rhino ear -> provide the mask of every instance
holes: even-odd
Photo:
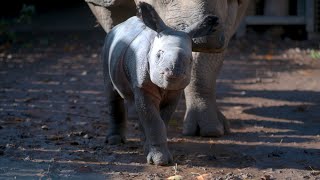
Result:
[[[137,15],[144,23],[147,26],[153,30],[159,33],[165,29],[166,27],[165,23],[162,20],[158,14],[155,10],[150,4],[143,2],[139,2],[138,6],[137,7],[138,12]]]
[[[201,21],[194,24],[190,26],[184,30],[187,34],[188,33],[191,38],[196,38],[208,35],[212,33],[216,30],[215,27],[219,24],[218,21],[218,17],[212,15],[208,15]]]

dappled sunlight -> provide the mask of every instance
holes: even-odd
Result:
[[[126,177],[141,177],[145,172],[152,177],[168,178],[174,174],[173,164],[166,167],[158,167],[147,165],[140,137],[140,133],[137,119],[128,122],[127,142],[118,146],[105,145],[108,125],[106,113],[102,73],[99,56],[100,44],[91,42],[90,49],[80,43],[71,49],[66,47],[65,40],[53,48],[46,48],[33,44],[33,48],[41,50],[34,55],[27,49],[13,50],[11,59],[0,58],[0,138],[0,169],[1,177],[34,178],[84,177],[106,179],[117,176]],[[242,39],[230,43],[231,50],[227,53],[225,64],[217,83],[218,106],[231,122],[231,133],[218,138],[185,137],[181,135],[186,100],[182,99],[174,115],[169,123],[168,136],[169,147],[180,174],[184,174],[189,177],[195,177],[201,174],[212,173],[223,178],[230,172],[235,174],[253,172],[262,176],[265,172],[272,172],[271,168],[278,168],[285,173],[300,171],[307,174],[313,170],[319,170],[319,127],[320,81],[317,61],[309,59],[301,45],[297,44],[301,51],[297,52],[294,47],[286,47],[281,41],[279,50],[275,45],[271,57],[263,42],[258,41],[253,53],[250,48],[242,50]],[[29,58],[23,59],[25,53]],[[313,48],[313,44],[307,46]]]

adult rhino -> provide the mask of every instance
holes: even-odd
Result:
[[[130,17],[135,15],[137,2],[146,2],[152,5],[166,24],[175,29],[181,30],[187,28],[196,22],[198,22],[206,16],[210,14],[216,15],[219,19],[219,26],[215,32],[208,36],[193,39],[193,64],[190,83],[185,90],[186,106],[186,110],[183,129],[183,134],[191,136],[197,135],[206,136],[222,136],[229,131],[229,124],[224,115],[219,110],[217,106],[215,93],[216,89],[216,80],[222,66],[224,58],[224,52],[230,39],[239,25],[250,0],[85,0],[101,25],[106,32],[109,32],[112,27]]]

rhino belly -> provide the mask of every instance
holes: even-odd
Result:
[[[112,81],[114,87],[122,98],[127,99],[132,99],[133,95],[130,82],[129,81],[123,67],[123,60],[120,60],[117,65],[116,68],[114,68],[109,71],[110,73],[110,77]]]

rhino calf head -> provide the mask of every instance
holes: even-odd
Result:
[[[157,32],[157,35],[151,45],[149,54],[148,55],[149,70],[151,81],[159,87],[168,90],[177,90],[185,88],[189,84],[191,76],[192,58],[192,38],[202,37],[210,34],[215,31],[214,27],[218,26],[218,18],[212,15],[208,15],[199,22],[192,25],[185,29],[178,31],[171,28],[166,25],[159,16],[152,6],[146,3],[139,3],[138,7],[139,11],[139,16],[148,27]]]

